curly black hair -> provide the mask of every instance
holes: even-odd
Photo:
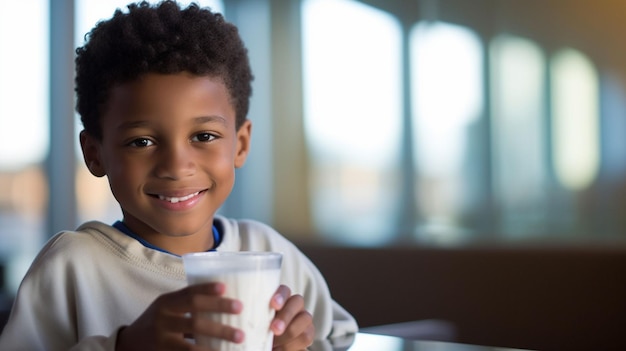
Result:
[[[102,138],[101,118],[112,88],[117,85],[133,81],[148,73],[172,74],[187,72],[199,76],[207,76],[221,78],[227,88],[236,113],[236,124],[237,130],[247,118],[253,76],[249,64],[248,53],[236,27],[224,19],[222,15],[193,3],[183,9],[174,1],[167,0],[154,5],[144,2],[129,4],[127,13],[117,9],[111,19],[100,22],[86,35],[87,43],[76,50],[76,67],[75,90],[77,98],[76,106],[85,130],[98,139]]]

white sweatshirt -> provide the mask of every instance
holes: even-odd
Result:
[[[75,231],[62,232],[53,237],[36,257],[21,284],[8,321],[0,338],[0,350],[114,350],[118,330],[138,318],[159,295],[183,288],[187,285],[181,257],[149,248],[127,235],[108,225],[96,221],[83,224]],[[274,251],[283,253],[281,283],[289,287],[293,294],[300,294],[305,298],[307,310],[313,315],[317,340],[358,332],[355,319],[333,300],[323,278],[315,266],[291,243],[270,227],[256,221],[237,221],[217,216],[215,220],[222,229],[222,242],[216,251]]]

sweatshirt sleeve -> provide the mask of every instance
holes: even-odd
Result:
[[[74,301],[74,289],[71,280],[66,278],[71,275],[72,266],[67,264],[66,255],[58,254],[63,251],[62,235],[58,235],[49,241],[34,260],[21,283],[8,320],[0,337],[0,350],[13,351],[23,351],[90,350],[114,351],[117,338],[117,331],[109,336],[89,336],[78,341],[78,320]]]
[[[91,336],[84,338],[77,343],[68,333],[63,332],[63,323],[55,326],[53,320],[44,316],[45,312],[35,306],[31,308],[23,303],[19,303],[17,299],[9,320],[0,337],[0,350],[7,351],[53,351],[58,350],[87,351],[115,351],[115,347],[117,339],[117,330],[111,336]]]
[[[354,334],[358,332],[358,326],[356,321],[351,314],[346,311],[343,307],[333,300],[332,302],[333,310],[333,319],[332,328],[328,338],[334,338],[343,337],[347,335]]]
[[[331,292],[326,282],[321,273],[313,263],[302,253],[296,249],[298,259],[304,262],[304,268],[298,273],[294,272],[291,274],[296,274],[300,276],[304,285],[304,296],[308,311],[312,313],[316,327],[316,339],[327,339],[341,337],[358,332],[358,326],[354,317],[332,298]]]
[[[8,320],[0,339],[0,350],[53,350],[68,349],[72,344],[74,329],[72,325],[72,313],[69,308],[68,299],[63,296],[65,283],[59,262],[49,261],[49,256],[54,253],[59,236],[49,241],[32,263],[21,283]]]

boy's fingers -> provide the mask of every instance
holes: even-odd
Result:
[[[177,314],[192,312],[205,311],[231,313],[239,313],[242,308],[241,302],[233,299],[225,298],[221,297],[224,291],[224,285],[220,283],[209,283],[190,286],[180,290],[160,296],[155,302],[161,311],[170,311],[170,313]]]
[[[222,339],[236,343],[241,343],[244,339],[245,336],[243,331],[239,329],[226,325],[218,323],[207,318],[190,318],[186,323],[187,327],[192,335],[202,335]]]
[[[237,343],[243,341],[244,337],[243,331],[214,321],[205,316],[198,315],[196,316],[169,316],[162,319],[159,323],[160,329],[166,331],[165,333],[170,340],[180,339],[183,340],[182,335],[201,335],[228,340]]]
[[[169,334],[170,333],[175,333],[176,335],[180,335],[180,333],[189,333],[191,330],[191,324],[189,320],[191,318],[181,315],[167,315],[169,316],[164,316],[157,321],[157,329],[165,331]]]
[[[217,295],[222,295],[225,290],[225,284],[218,282],[212,282],[208,283],[204,283],[191,285],[178,291],[185,291],[190,294],[194,294]]]
[[[284,305],[287,300],[291,295],[291,291],[290,288],[284,285],[280,285],[273,297],[270,303],[270,307],[276,310],[278,310],[282,309]]]
[[[303,349],[311,345],[314,339],[315,329],[311,314],[306,311],[302,311],[296,315],[283,334],[275,336],[274,341],[274,346],[290,346],[286,349]]]
[[[243,307],[242,303],[238,300],[227,298],[201,295],[197,295],[192,298],[190,309],[190,313],[199,312],[214,312],[236,314],[240,313],[242,311]]]
[[[287,301],[281,309],[277,310],[275,318],[272,322],[271,327],[272,331],[277,335],[281,334],[285,331],[286,327],[290,325],[295,316],[302,311],[306,312],[303,307],[305,306],[303,297],[300,295],[292,295]]]

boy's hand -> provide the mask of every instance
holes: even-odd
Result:
[[[219,324],[206,318],[202,318],[198,313],[205,312],[239,313],[243,305],[238,301],[222,297],[225,287],[220,283],[207,283],[187,287],[177,291],[159,296],[136,321],[119,332],[117,341],[116,350],[120,351],[144,349],[149,350],[201,350],[200,346],[190,344],[184,337],[197,334],[215,337],[238,343],[243,341],[244,336],[242,331],[228,326]]]
[[[288,351],[304,350],[311,345],[314,339],[315,331],[312,315],[304,309],[304,300],[302,296],[298,295],[291,295],[291,291],[288,287],[281,285],[272,299],[271,303],[271,307],[277,311],[275,317],[270,326],[274,334],[273,350]]]

